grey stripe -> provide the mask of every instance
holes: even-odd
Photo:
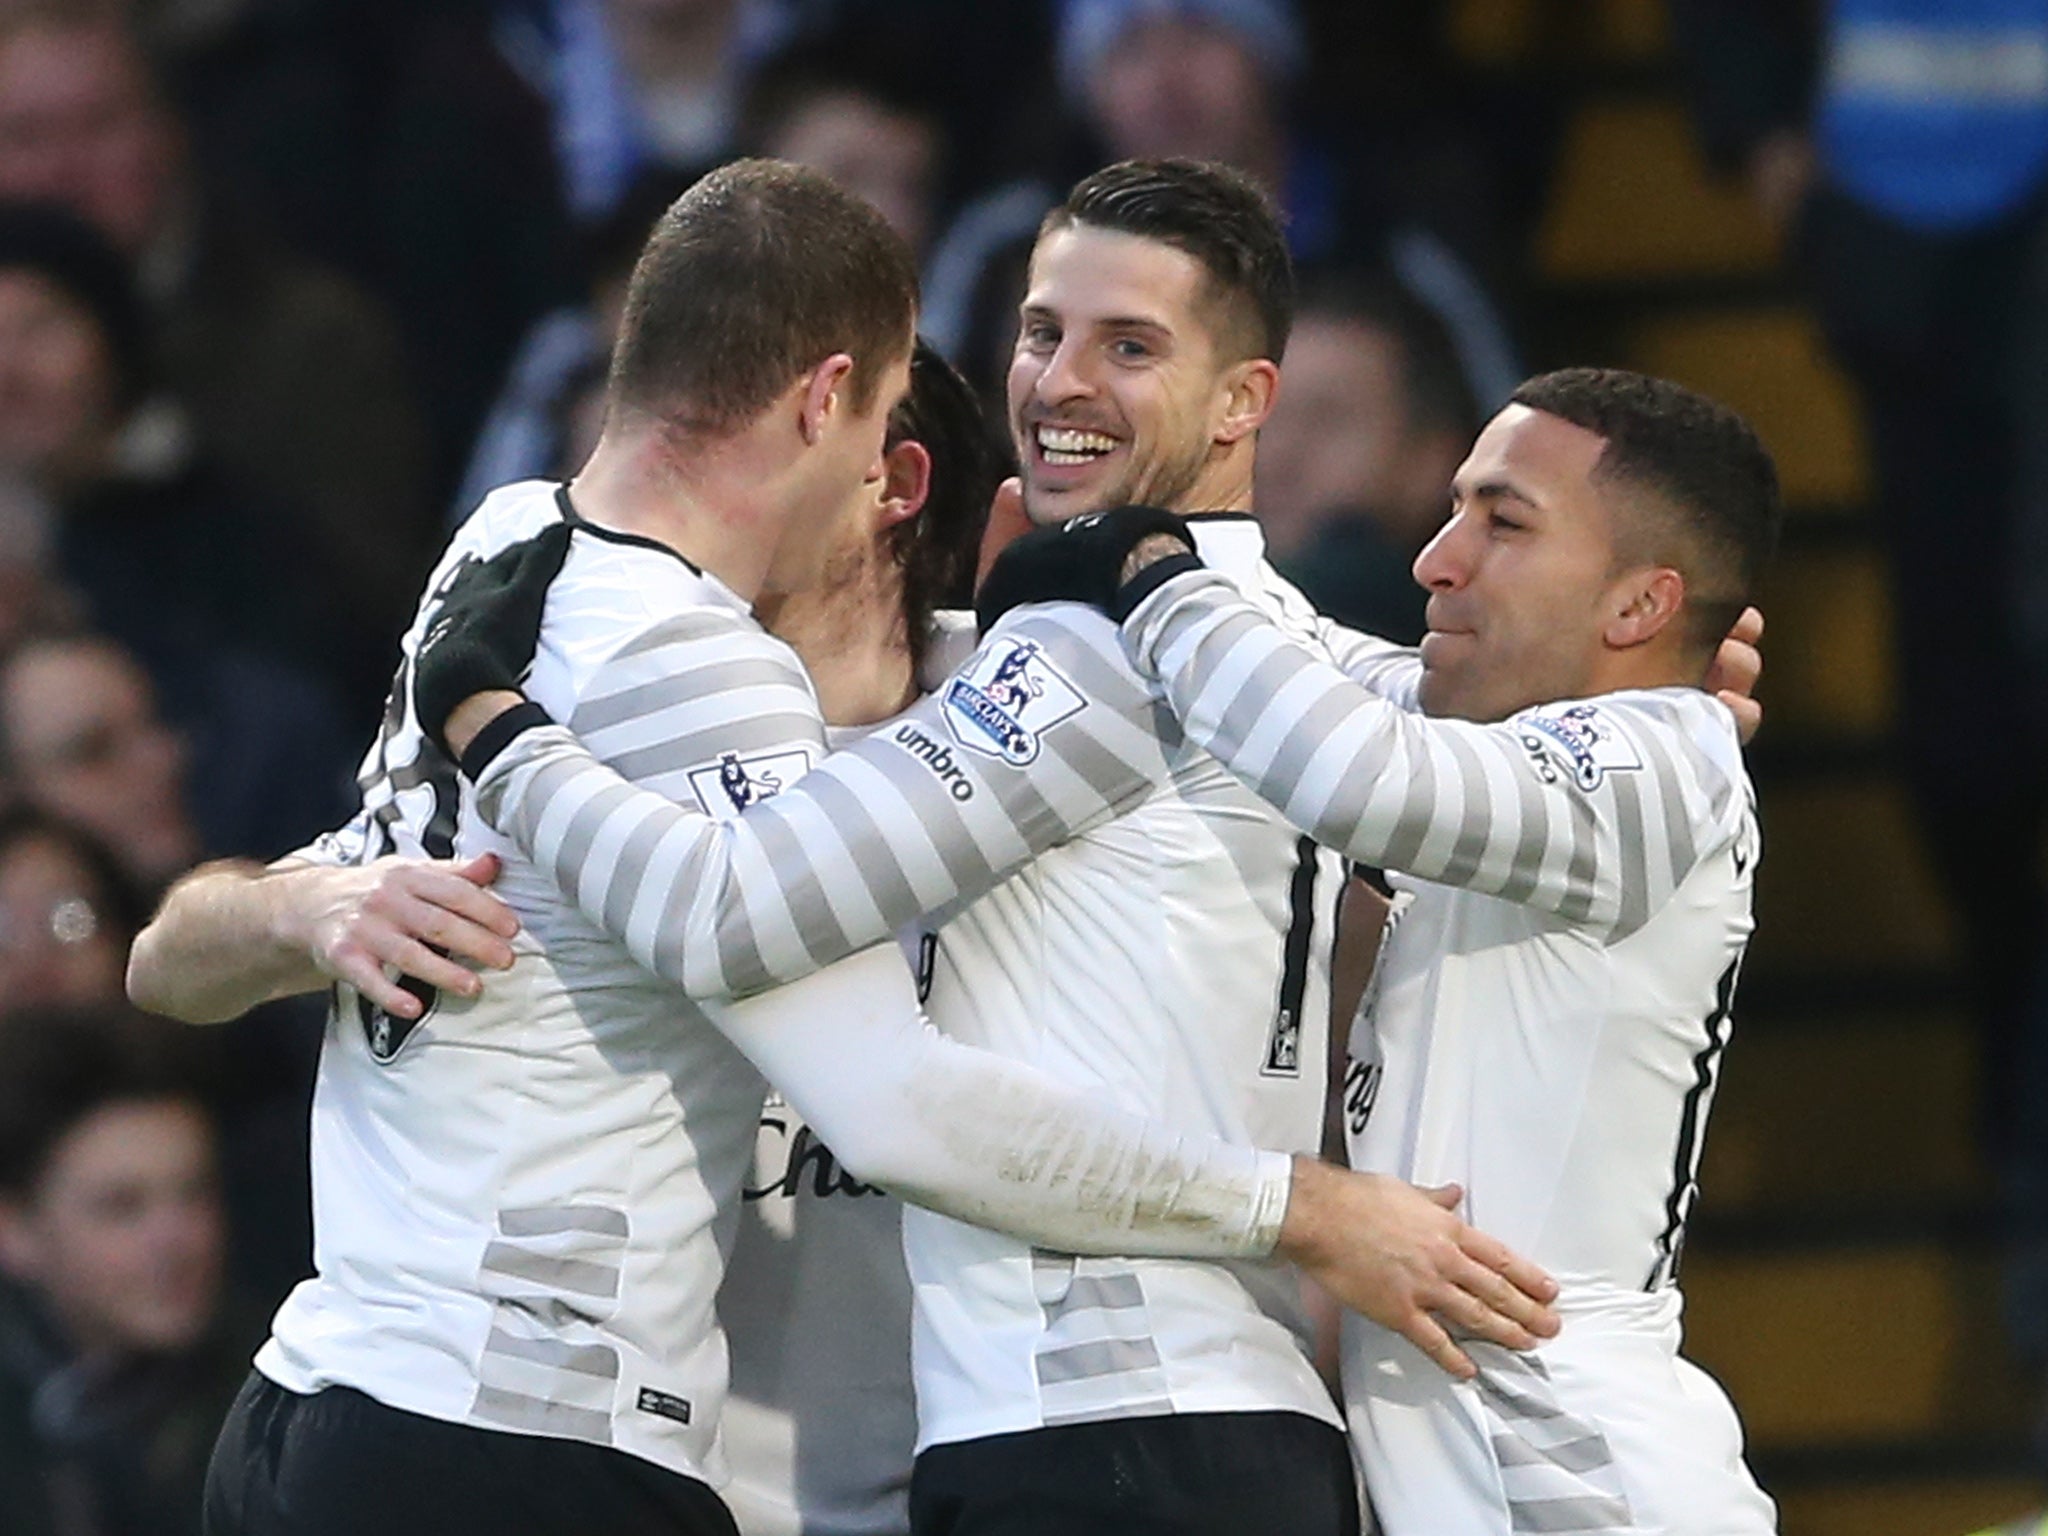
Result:
[[[1569,778],[1569,769],[1561,769],[1559,792],[1569,813],[1571,842],[1566,874],[1565,894],[1558,904],[1558,915],[1568,921],[1583,922],[1590,916],[1597,892],[1595,880],[1598,833],[1595,815],[1590,802]]]
[[[1641,774],[1633,772],[1611,772],[1607,775],[1615,810],[1615,835],[1611,852],[1618,866],[1611,874],[1618,889],[1618,907],[1615,922],[1616,934],[1629,934],[1639,929],[1648,917],[1649,898]]]
[[[1597,1433],[1583,1436],[1551,1446],[1538,1447],[1522,1437],[1497,1432],[1492,1439],[1494,1453],[1500,1466],[1554,1466],[1570,1473],[1587,1473],[1614,1465],[1614,1456],[1604,1436]]]
[[[1530,1533],[1587,1532],[1596,1533],[1632,1525],[1631,1511],[1625,1500],[1607,1496],[1589,1495],[1548,1499],[1510,1501],[1508,1507],[1513,1531]]]
[[[773,749],[796,750],[807,745],[822,749],[815,715],[798,712],[778,712],[742,720],[718,719],[702,728],[645,746],[610,753],[603,760],[622,776],[637,782],[709,764],[725,752],[743,753]]]
[[[611,818],[642,791],[628,783],[611,783],[596,793],[574,813],[555,846],[549,863],[556,880],[563,892],[572,896],[581,889],[581,880],[593,846]],[[536,827],[547,802],[555,792],[550,788],[543,794],[529,797],[529,804],[534,808],[533,823]],[[588,771],[588,765],[569,765],[571,772]],[[536,788],[542,787],[537,776]]]
[[[620,1274],[618,1268],[581,1260],[560,1258],[535,1253],[508,1243],[494,1241],[487,1246],[481,1264],[482,1272],[526,1280],[558,1290],[591,1297],[615,1298],[619,1292]]]
[[[1417,867],[1418,854],[1433,824],[1436,798],[1436,767],[1433,756],[1425,750],[1414,755],[1414,772],[1404,790],[1394,827],[1386,841],[1384,867],[1431,876],[1431,871]]]
[[[566,731],[556,728],[526,733],[509,745],[497,762],[514,765],[502,772],[494,765],[478,788],[478,807],[489,823],[528,846],[538,863],[542,853],[532,843],[532,831],[545,804],[580,772],[587,771],[588,763],[563,760],[557,755],[563,745],[580,746]],[[540,754],[534,767],[529,753]]]
[[[679,613],[643,631],[613,654],[613,662],[627,660],[673,645],[687,645],[713,638],[759,637],[759,632],[736,613],[729,614],[706,608],[700,608]]]
[[[1382,813],[1384,825],[1368,825],[1368,809],[1379,785],[1397,772],[1394,766],[1398,758],[1404,766],[1397,771],[1402,781],[1410,775],[1406,765],[1410,734],[1397,716],[1383,722],[1385,729],[1366,733],[1342,769],[1325,805],[1316,811],[1313,830],[1325,834],[1329,842],[1390,868],[1386,850],[1400,823],[1400,804],[1389,813]],[[1325,698],[1330,706],[1328,731],[1341,737],[1350,713],[1345,684],[1334,684]],[[1325,700],[1304,716],[1321,730]],[[1292,742],[1282,748],[1291,754]]]
[[[488,1385],[479,1385],[471,1410],[471,1417],[513,1428],[550,1433],[588,1442],[608,1445],[612,1443],[610,1414],[555,1403]]]
[[[1082,1309],[1116,1310],[1141,1309],[1147,1304],[1140,1279],[1134,1274],[1080,1275],[1072,1281],[1065,1295],[1060,1301],[1045,1308],[1049,1321]]]
[[[624,1239],[630,1236],[630,1224],[625,1211],[616,1208],[597,1205],[564,1205],[541,1207],[504,1209],[497,1214],[498,1229],[505,1237],[536,1237],[571,1231],[594,1233]]]
[[[640,905],[641,890],[651,858],[677,822],[673,816],[656,813],[646,816],[621,845],[604,885],[601,927],[615,938],[626,935],[634,913]]]
[[[1081,1343],[1039,1353],[1034,1361],[1037,1380],[1043,1388],[1077,1380],[1159,1368],[1161,1359],[1153,1339],[1116,1339]]]
[[[770,803],[747,823],[757,832],[759,853],[787,903],[806,955],[822,965],[851,953],[861,940],[851,940],[835,915],[820,875],[787,816]],[[879,932],[865,936],[865,941],[885,937],[888,930],[886,925]]]
[[[494,1326],[486,1342],[485,1355],[508,1356],[564,1371],[609,1381],[617,1381],[620,1371],[620,1358],[616,1350],[606,1345],[575,1345],[553,1340],[521,1338]]]
[[[1454,730],[1445,739],[1465,791],[1461,827],[1450,854],[1436,878],[1448,884],[1462,886],[1470,884],[1491,841],[1493,829],[1492,788],[1483,763],[1469,740]]]
[[[1060,1412],[1047,1412],[1042,1415],[1042,1423],[1046,1427],[1143,1417],[1168,1416],[1176,1411],[1170,1398],[1161,1396],[1132,1403],[1122,1403],[1109,1408]]]
[[[809,696],[801,678],[780,662],[752,656],[681,667],[660,676],[629,684],[611,693],[588,695],[579,701],[570,723],[578,735],[588,735],[646,718],[666,710],[736,694],[755,692],[771,696],[794,691],[800,699]],[[786,699],[776,699],[786,712],[790,707]]]
[[[913,921],[923,909],[895,851],[864,801],[834,771],[810,775],[805,787],[821,817],[833,827],[850,850],[858,849],[859,872],[885,923],[894,929]]]
[[[1521,819],[1520,833],[1511,872],[1498,893],[1502,900],[1519,905],[1527,902],[1536,890],[1550,851],[1551,837],[1550,799],[1533,773],[1517,771],[1513,775],[1516,786]]]
[[[1674,888],[1687,877],[1698,858],[1697,845],[1691,816],[1686,804],[1683,786],[1683,766],[1667,751],[1664,741],[1652,733],[1644,733],[1643,746],[1659,791],[1661,815],[1664,819],[1671,882]]]
[[[1241,682],[1218,717],[1212,737],[1222,750],[1218,755],[1234,756],[1259,722],[1277,691],[1303,667],[1299,656],[1283,647],[1262,658]],[[1238,615],[1213,628],[1197,647],[1191,679],[1198,693],[1207,690],[1220,665],[1255,625],[1255,620]]]
[[[736,858],[727,865],[727,878],[719,900],[715,942],[724,989],[734,996],[744,996],[785,979],[769,964],[755,920],[744,864]],[[678,869],[679,881],[671,890],[670,908],[679,924],[673,942],[677,965],[687,966],[690,951],[688,917],[692,905],[686,895],[704,876],[702,855],[690,858]]]
[[[1563,1410],[1553,1402],[1534,1395],[1524,1387],[1496,1380],[1482,1374],[1476,1381],[1481,1393],[1502,1409],[1505,1417],[1546,1420],[1564,1417]]]
[[[1311,705],[1288,731],[1261,779],[1261,792],[1277,796],[1277,803],[1284,804],[1296,793],[1315,753],[1346,724],[1352,714],[1352,698],[1342,686],[1333,686]],[[1347,766],[1342,782],[1344,789],[1352,788],[1354,776],[1360,778],[1357,787],[1369,794],[1374,777],[1360,775],[1357,762]],[[1332,819],[1318,818],[1325,827],[1334,827]],[[1358,818],[1354,817],[1345,826],[1355,826]]]

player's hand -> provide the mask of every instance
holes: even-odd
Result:
[[[1452,1376],[1469,1379],[1477,1369],[1452,1337],[1455,1332],[1518,1350],[1530,1349],[1558,1331],[1559,1320],[1551,1305],[1558,1288],[1544,1272],[1453,1214],[1462,1194],[1454,1185],[1427,1191],[1383,1175],[1354,1172],[1298,1157],[1280,1247],[1342,1304],[1403,1335]]]
[[[1735,716],[1739,737],[1745,746],[1753,739],[1762,724],[1763,706],[1752,697],[1763,667],[1760,645],[1765,621],[1759,609],[1747,606],[1718,649],[1704,681],[1705,688],[1716,695]]]
[[[1140,545],[1159,535],[1162,555],[1177,552],[1192,558],[1194,537],[1183,519],[1159,508],[1127,506],[1105,512],[1083,515],[1055,528],[1038,528],[1013,540],[995,561],[976,598],[976,614],[984,634],[1011,608],[1040,601],[1080,601],[1113,612],[1126,577],[1126,564]]]
[[[387,974],[387,967],[437,989],[467,998],[479,994],[483,982],[472,967],[502,970],[514,963],[510,941],[520,928],[515,912],[487,888],[501,873],[497,856],[486,854],[466,862],[388,856],[361,867],[308,867],[290,872],[290,888],[280,896],[287,905],[286,929],[325,974],[345,983],[394,1016],[410,1019],[422,1013],[421,1001]]]
[[[491,690],[517,690],[535,656],[548,588],[566,560],[572,533],[569,523],[556,522],[532,538],[509,546],[490,558],[461,567],[443,590],[416,657],[412,682],[413,701],[421,729],[447,752],[447,725],[456,708],[473,695]]]
[[[977,591],[982,586],[996,560],[1012,542],[1034,528],[1024,507],[1020,478],[1010,477],[1001,483],[992,500],[980,547],[975,580]]]

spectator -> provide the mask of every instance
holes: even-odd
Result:
[[[0,1021],[0,1275],[0,1419],[28,1429],[31,1443],[8,1447],[18,1492],[33,1502],[8,1508],[8,1521],[88,1536],[197,1536],[202,1479],[215,1431],[245,1370],[249,1338],[236,1336],[223,1318],[224,1220],[217,1184],[214,1126],[180,1036],[124,1010],[17,1014]]]
[[[740,116],[736,143],[744,153],[792,161],[819,170],[874,205],[915,252],[924,252],[934,231],[936,204],[945,171],[941,124],[915,92],[912,81],[879,48],[863,47],[854,37],[828,37],[777,56],[751,81]]]
[[[1370,164],[1369,154],[1340,155],[1290,106],[1306,43],[1289,0],[1066,0],[1059,11],[1059,81],[1086,140],[1081,156],[1089,166],[1130,158],[1181,157],[1220,160],[1250,174],[1274,196],[1286,215],[1290,247],[1297,262],[1368,261],[1384,264],[1449,327],[1474,396],[1490,406],[1504,399],[1522,373],[1499,310],[1465,258],[1426,226],[1386,202],[1355,168]],[[963,211],[933,255],[925,297],[925,329],[978,383],[992,384],[1006,366],[1022,263],[1018,254],[1055,198],[1050,185],[1001,188]]]
[[[92,831],[114,852],[136,887],[153,893],[197,862],[201,852],[200,834],[185,804],[185,745],[158,715],[153,691],[143,670],[115,642],[88,634],[31,638],[0,663],[0,763],[23,802]]]
[[[389,644],[405,618],[426,552],[426,528],[421,527],[423,442],[390,324],[368,299],[339,276],[294,258],[237,219],[197,177],[187,159],[184,130],[125,19],[125,8],[108,0],[26,0],[0,11],[0,198],[61,200],[93,225],[134,265],[145,301],[148,338],[168,389],[189,412],[200,443],[256,495],[305,512],[307,533],[326,579],[344,588],[361,624]],[[379,653],[374,672],[388,671],[388,655]],[[365,670],[358,686],[381,687]]]
[[[217,849],[270,857],[319,826],[341,798],[350,750],[324,697],[275,658],[291,654],[310,662],[348,646],[350,603],[312,553],[293,545],[287,528],[251,508],[221,473],[188,451],[142,383],[144,336],[118,258],[83,225],[56,209],[0,207],[0,470],[31,486],[56,513],[53,562],[93,618],[147,667],[168,717],[193,736],[208,842]],[[355,626],[356,648],[387,672],[386,644]],[[56,595],[31,591],[23,599],[32,611],[56,609]],[[270,777],[295,767],[309,774],[312,790]]]
[[[557,156],[569,209],[581,221],[608,215],[640,177],[658,169],[689,177],[731,156],[744,83],[756,65],[788,35],[789,15],[773,0],[523,0],[507,7],[500,37],[551,104]]]
[[[566,475],[582,462],[573,452],[576,409],[603,380],[623,307],[628,277],[654,223],[685,186],[668,172],[654,172],[642,178],[611,212],[583,231],[580,264],[587,277],[584,298],[541,317],[522,340],[499,395],[473,448],[449,518],[455,523],[466,517],[490,490],[520,479]]]
[[[1325,613],[1350,626],[1411,644],[1421,639],[1426,594],[1410,574],[1414,558],[1444,522],[1450,480],[1477,428],[1477,412],[1442,324],[1387,274],[1342,270],[1305,277],[1278,402],[1261,436],[1256,501],[1273,560]]]
[[[96,837],[25,804],[0,811],[0,1011],[48,1007],[90,1007],[121,1003],[126,950],[144,919],[125,871]]]

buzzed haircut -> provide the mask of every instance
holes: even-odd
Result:
[[[1617,548],[1674,567],[1685,577],[1688,645],[1711,652],[1756,594],[1776,546],[1782,515],[1778,478],[1771,455],[1748,422],[1721,403],[1673,382],[1618,369],[1573,368],[1538,376],[1518,387],[1510,401],[1572,423],[1607,439],[1594,476],[1648,490],[1649,503],[1627,500],[1628,522],[1617,528]]]
[[[850,394],[855,409],[868,409],[883,373],[907,354],[916,303],[916,276],[911,253],[873,208],[818,173],[782,162],[740,159],[708,174],[691,186],[657,222],[631,278],[609,382],[611,405],[692,435],[723,436],[753,419],[798,378],[836,352],[851,356]]]
[[[1076,224],[1135,235],[1168,245],[1197,260],[1207,275],[1212,298],[1226,318],[1215,339],[1228,360],[1282,358],[1294,317],[1295,275],[1278,210],[1264,190],[1247,175],[1223,164],[1177,158],[1118,162],[1087,176],[1042,222],[1041,237]]]
[[[994,493],[1007,467],[977,395],[961,374],[927,342],[919,341],[913,354],[910,390],[889,423],[888,440],[892,445],[907,440],[921,442],[932,458],[927,500],[916,515],[893,526],[887,535],[890,551],[901,569],[908,641],[914,666],[921,666],[928,648],[930,619],[937,608],[970,606],[981,538]]]

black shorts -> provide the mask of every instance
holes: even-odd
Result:
[[[1348,1441],[1340,1430],[1300,1413],[1275,1411],[1189,1414],[1111,1420],[1026,1431],[934,1446],[917,1457],[911,1487],[912,1536],[1358,1536],[1359,1508]]]
[[[454,1424],[393,1409],[355,1391],[335,1386],[309,1396],[290,1392],[253,1372],[225,1420],[207,1475],[203,1530],[210,1536],[597,1536],[737,1536],[730,1512],[708,1485],[608,1447]]]

